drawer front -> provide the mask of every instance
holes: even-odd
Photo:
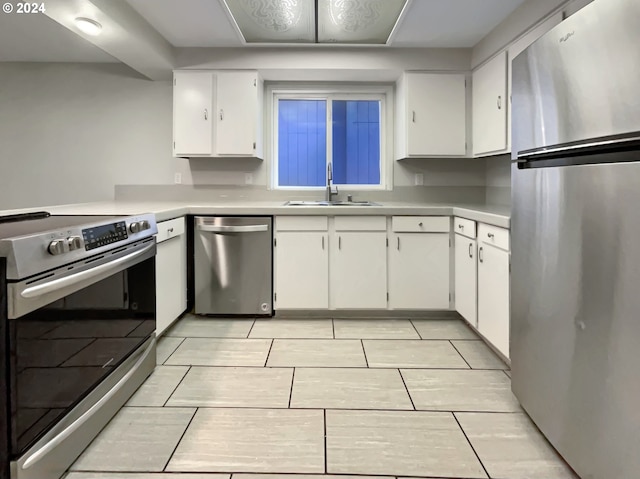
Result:
[[[336,216],[334,224],[335,228],[335,231],[386,231],[387,228],[386,223],[386,216]]]
[[[328,231],[328,217],[324,216],[277,216],[275,219],[275,231]]]
[[[472,239],[476,237],[476,222],[471,220],[455,217],[454,220],[454,232],[462,235]]]
[[[157,242],[159,243],[167,240],[174,237],[184,234],[185,230],[185,218],[183,217],[157,223],[158,234],[157,235]]]
[[[480,223],[478,229],[478,238],[481,242],[495,246],[509,252],[510,246],[509,230],[493,226]]]
[[[416,232],[445,233],[450,232],[450,217],[446,216],[392,216],[392,232]]]

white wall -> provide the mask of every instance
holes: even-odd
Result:
[[[0,63],[0,205],[0,209],[106,200],[113,199],[115,184],[156,184],[173,182],[174,160],[171,155],[172,121],[172,91],[170,82],[152,82],[141,77],[126,66],[118,64]]]

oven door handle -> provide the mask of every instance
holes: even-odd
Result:
[[[22,466],[25,470],[35,465],[48,454],[68,438],[105,405],[116,394],[127,384],[129,380],[138,370],[152,351],[155,351],[156,340],[154,338],[146,349],[141,352],[141,356],[126,374],[101,398],[77,419],[49,441],[42,447],[26,458]]]
[[[107,277],[138,262],[140,257],[145,255],[155,248],[155,242],[143,249],[90,269],[24,289],[20,294],[24,299],[33,299],[56,291],[65,288],[74,286],[83,283],[92,283]]]

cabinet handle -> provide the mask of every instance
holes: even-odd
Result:
[[[208,120],[208,111],[205,107],[204,112],[204,119],[207,120]]]
[[[220,119],[221,121],[224,120],[224,110],[222,109],[220,109]]]
[[[497,106],[500,111],[502,107],[502,100],[501,96],[498,96],[497,102]]]
[[[341,248],[341,238],[339,235],[338,240],[339,251]]]
[[[481,263],[485,262],[483,260],[483,254],[482,256],[483,251],[483,247],[480,247],[478,253],[479,253],[478,256],[479,262]]]
[[[171,233],[175,230],[173,228],[169,228],[167,231],[169,233]]]
[[[325,239],[323,235],[322,237],[322,248],[324,251],[325,247]]]
[[[416,110],[412,111],[412,122],[415,123],[416,119],[416,115],[415,111]]]
[[[419,227],[423,227],[423,223],[421,221],[418,225]]]
[[[487,234],[488,238],[492,239],[496,236],[492,233],[489,233]]]
[[[397,237],[397,249],[399,252],[400,248],[400,237]]]
[[[472,248],[473,244],[471,242],[469,245],[469,257],[472,258],[473,258],[472,252]]]
[[[462,230],[464,229],[464,225],[460,224],[459,223],[458,227],[461,231]]]

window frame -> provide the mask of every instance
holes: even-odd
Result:
[[[393,182],[393,85],[350,84],[346,85],[331,85],[330,89],[326,85],[292,84],[274,84],[267,87],[267,108],[270,128],[267,134],[270,176],[270,188],[276,190],[323,191],[327,186],[283,186],[278,183],[278,103],[279,99],[309,100],[327,99],[327,121],[326,144],[327,156],[326,163],[333,162],[332,121],[332,100],[367,100],[380,101],[380,183],[375,185],[351,184],[337,184],[339,188],[352,191],[368,191],[391,190]]]

